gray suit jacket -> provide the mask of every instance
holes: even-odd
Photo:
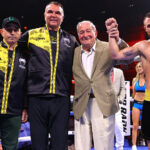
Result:
[[[113,68],[114,74],[113,86],[117,97],[118,98],[118,102],[120,101],[124,101],[123,100],[125,97],[125,82],[123,72],[122,70],[117,68]]]
[[[96,98],[97,103],[100,109],[104,116],[109,116],[117,112],[119,108],[118,101],[117,103],[117,98],[114,92],[111,80],[110,79],[110,71],[112,67],[115,63],[112,59],[109,52],[109,47],[108,42],[104,42],[99,40],[96,40],[96,49],[93,66],[92,74],[91,79],[86,74],[82,65],[81,52],[81,46],[77,47],[75,50],[73,66],[73,74],[75,82],[75,92],[73,106],[74,115],[76,119],[80,118],[84,112],[87,106],[88,101],[91,90],[92,89],[94,94]],[[124,47],[128,46],[123,43],[119,44],[123,46],[120,47]]]

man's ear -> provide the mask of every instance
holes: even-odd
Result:
[[[45,11],[43,15],[44,15],[44,21],[45,19]]]
[[[96,29],[95,34],[97,38],[98,35],[98,31]]]
[[[0,29],[0,33],[2,36],[3,31],[4,30]]]
[[[146,27],[144,24],[144,27],[143,25],[145,31]]]

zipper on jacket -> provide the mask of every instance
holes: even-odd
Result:
[[[12,79],[12,76],[14,68],[15,54],[15,52],[17,45],[16,45],[13,51],[12,60],[11,69],[10,70],[9,77],[7,76],[8,72],[8,54],[7,57],[7,67],[5,72],[4,81],[4,83],[3,96],[2,103],[1,114],[7,114],[7,110],[8,102],[9,92]],[[9,46],[8,49],[9,51]]]

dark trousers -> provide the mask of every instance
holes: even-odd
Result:
[[[69,108],[70,98],[68,97],[62,97],[59,96],[55,97],[48,98],[38,97],[29,97],[29,118],[31,130],[32,149],[35,150],[48,150],[48,134],[50,133],[51,138],[52,150],[67,150],[67,146],[68,128]]]
[[[150,123],[149,119],[150,111],[150,101],[146,101],[145,99],[143,106],[142,115],[142,133],[144,137],[146,140],[150,140]]]
[[[3,150],[15,150],[17,149],[18,139],[19,134],[20,130],[21,122],[21,116],[5,115],[0,115],[0,130]]]

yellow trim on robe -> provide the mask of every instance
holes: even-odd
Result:
[[[29,31],[29,35],[28,46],[29,44],[30,43],[36,45],[36,46],[41,48],[49,53],[51,70],[50,75],[50,86],[49,93],[51,94],[55,94],[56,82],[57,65],[58,61],[59,53],[59,31],[60,27],[57,31],[57,41],[56,54],[54,67],[53,65],[52,52],[50,36],[47,26],[45,30],[45,27],[42,27],[40,28],[34,29]]]
[[[3,96],[2,101],[1,114],[7,114],[7,110],[8,102],[9,92],[12,79],[13,72],[14,68],[15,54],[15,50],[17,46],[18,45],[16,45],[13,51],[12,62],[10,73],[8,78],[7,80],[8,68],[8,54],[9,46],[7,50],[6,48],[7,56],[7,60],[6,65],[7,63],[7,68],[5,69],[4,84]]]

